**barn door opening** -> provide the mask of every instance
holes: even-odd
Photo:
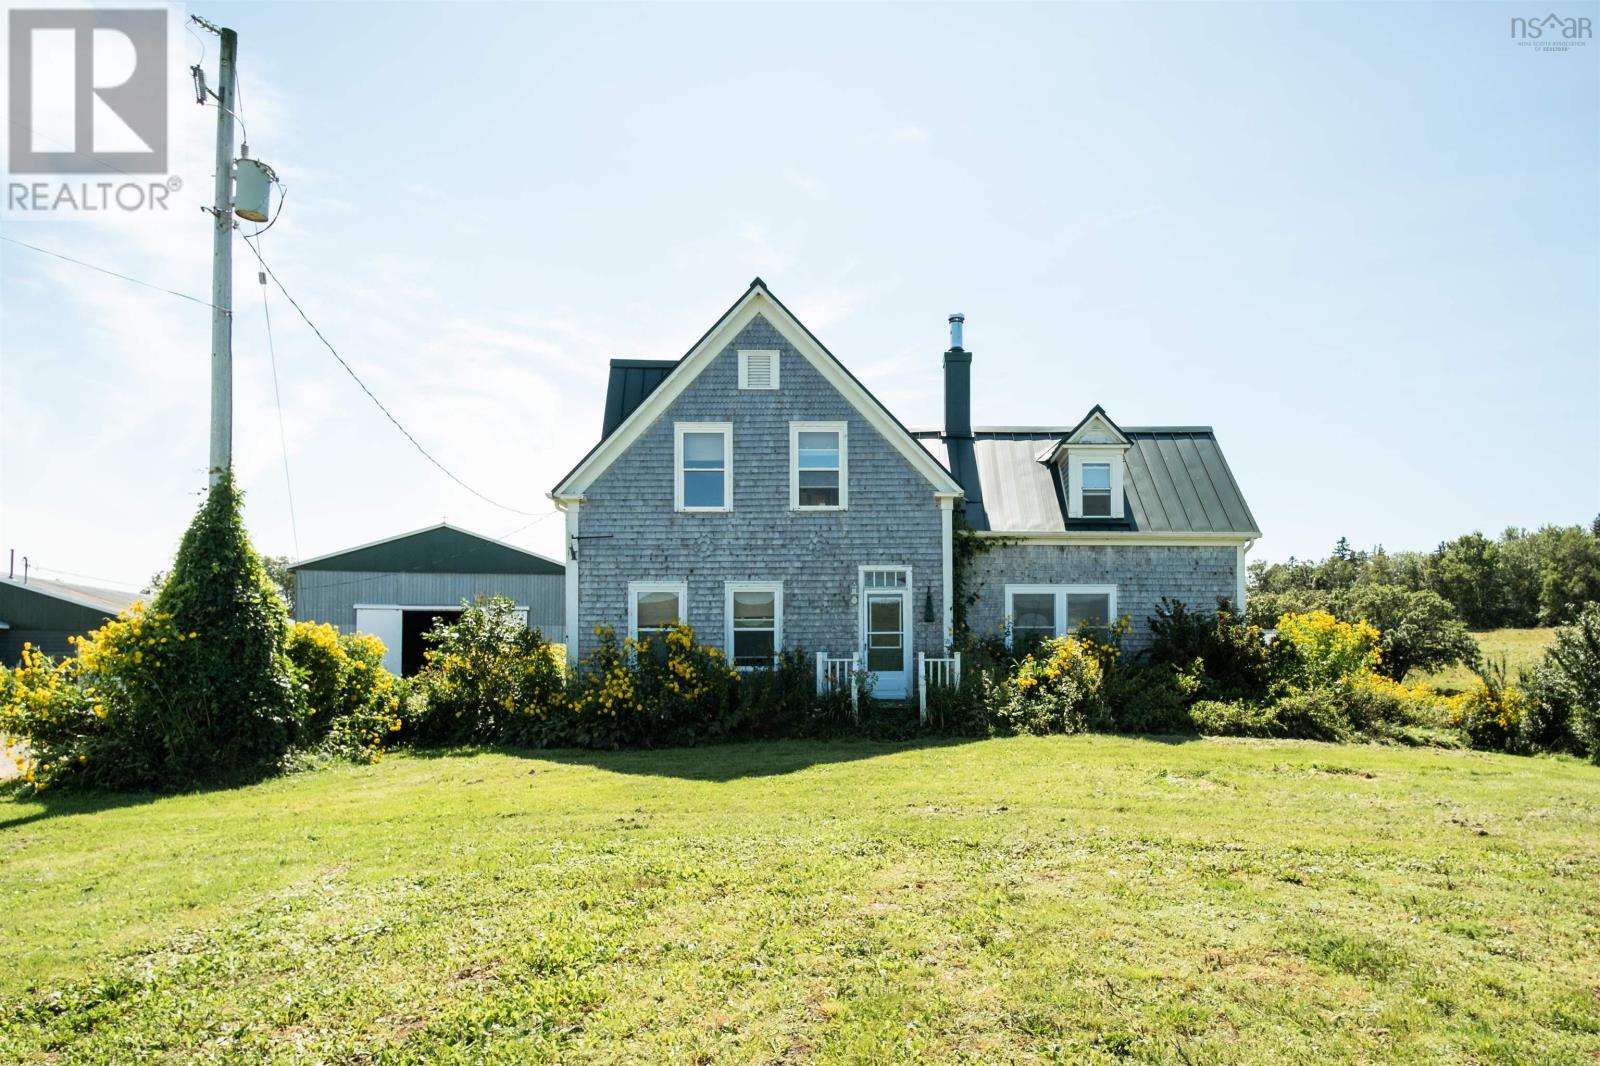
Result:
[[[420,672],[425,664],[425,652],[434,645],[425,635],[439,623],[452,624],[460,620],[461,610],[444,610],[432,608],[403,610],[401,633],[401,676],[410,677]]]

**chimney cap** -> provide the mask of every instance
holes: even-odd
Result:
[[[965,314],[957,312],[958,313],[953,313],[948,316],[948,322],[964,322],[965,318]]]

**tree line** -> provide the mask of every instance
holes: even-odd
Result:
[[[1347,538],[1341,537],[1330,555],[1320,560],[1291,559],[1281,563],[1255,562],[1249,566],[1249,593],[1297,600],[1311,593],[1333,596],[1371,587],[1391,587],[1414,593],[1432,593],[1447,603],[1466,626],[1475,629],[1564,625],[1574,621],[1588,602],[1600,601],[1600,519],[1598,515],[1589,527],[1548,525],[1534,531],[1510,527],[1493,540],[1477,531],[1441,543],[1432,551],[1387,551],[1380,545],[1369,551],[1352,549]]]

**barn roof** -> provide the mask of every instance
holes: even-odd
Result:
[[[417,573],[471,573],[561,575],[565,572],[562,564],[537,553],[442,522],[437,525],[336,552],[300,561],[291,566],[290,570]]]
[[[140,598],[137,594],[78,584],[31,577],[25,581],[0,576],[0,625],[21,629],[44,628],[94,628],[102,619],[115,616]]]

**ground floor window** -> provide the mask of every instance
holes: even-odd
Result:
[[[1116,587],[1112,585],[1042,585],[1006,585],[1005,590],[1005,608],[1009,638],[1013,647],[1026,648],[1049,638],[1085,631],[1104,631],[1116,616]]]
[[[687,594],[685,582],[679,581],[630,582],[629,589],[629,636],[637,640],[660,636],[673,625],[687,622]]]
[[[772,665],[782,644],[782,585],[778,582],[729,582],[726,587],[727,653],[735,668],[752,668]]]

